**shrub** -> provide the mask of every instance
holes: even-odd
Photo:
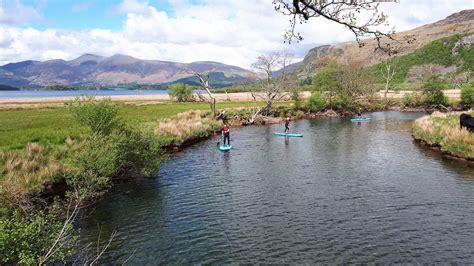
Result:
[[[17,210],[11,210],[1,209],[0,214],[0,264],[15,264],[15,263],[28,265],[39,264],[41,260],[47,253],[49,249],[53,244],[63,226],[58,211],[50,211],[49,213],[37,212],[26,214]],[[65,241],[63,245],[58,245],[58,249],[54,255],[49,258],[48,262],[64,261],[66,256],[71,255],[72,247],[69,242]],[[73,236],[74,230],[71,225],[65,227],[66,235]]]
[[[194,89],[195,88],[191,86],[183,83],[175,83],[177,84],[170,85],[168,89],[168,94],[179,102],[193,101],[193,95],[192,93]]]
[[[474,105],[474,80],[473,80],[469,83],[464,85],[462,89],[461,90],[461,97],[462,103],[470,107],[473,107]]]
[[[408,107],[417,107],[422,105],[423,103],[423,98],[421,94],[420,93],[412,92],[413,93],[408,93],[404,94],[402,101],[403,106]]]
[[[308,103],[310,111],[314,112],[318,112],[322,111],[326,108],[327,104],[325,99],[322,98],[319,92],[313,92],[309,99],[308,98]]]
[[[433,75],[435,76],[430,77],[427,81],[423,83],[422,87],[424,96],[425,98],[424,100],[425,104],[432,105],[448,105],[449,103],[448,97],[445,96],[442,90],[446,88],[447,87],[446,82],[441,79],[438,75]]]
[[[108,135],[122,123],[118,116],[118,106],[110,100],[110,97],[103,100],[97,100],[93,97],[77,97],[75,100],[66,104],[67,107],[74,117],[80,124],[88,127],[93,133],[101,135]]]

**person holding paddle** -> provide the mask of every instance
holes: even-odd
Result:
[[[226,139],[227,141],[227,145],[231,146],[230,145],[230,129],[228,125],[226,124],[224,124],[224,126],[222,130],[223,141],[223,145],[226,146]]]
[[[286,135],[289,131],[289,124],[291,120],[290,117],[287,117],[285,121],[285,133]]]
[[[358,107],[356,110],[356,111],[358,118],[361,118],[363,110],[361,107]]]

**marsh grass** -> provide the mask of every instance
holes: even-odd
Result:
[[[413,136],[417,139],[422,140],[432,146],[439,146],[442,151],[458,157],[463,157],[471,159],[474,159],[474,134],[459,126],[459,113],[453,114],[444,114],[436,112],[431,115],[423,117],[416,120],[413,127]],[[471,110],[470,115],[474,114]]]
[[[223,125],[221,121],[217,121],[210,117],[210,112],[200,111],[190,111],[178,114],[174,117],[161,120],[155,129],[155,133],[158,135],[168,137],[172,144],[179,145],[185,142],[186,140],[198,137],[206,137],[211,135],[220,129]]]
[[[36,143],[30,143],[23,151],[16,151],[0,152],[0,176],[0,200],[11,203],[19,203],[24,202],[28,195],[42,190],[46,183],[58,181],[64,178],[68,171],[66,167],[59,161],[51,150],[43,146]]]

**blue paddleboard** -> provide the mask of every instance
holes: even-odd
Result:
[[[293,137],[303,137],[303,134],[299,134],[283,133],[272,133],[277,136]]]
[[[222,151],[231,151],[229,150],[233,147],[230,145],[222,145],[218,148]]]
[[[352,117],[351,122],[369,122],[370,120],[371,119],[367,117],[364,117],[360,118],[353,118]]]

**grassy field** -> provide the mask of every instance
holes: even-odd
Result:
[[[35,142],[45,145],[60,145],[64,144],[67,138],[77,139],[80,135],[85,133],[86,129],[77,125],[72,116],[65,108],[53,108],[50,109],[10,110],[0,110],[0,117],[0,151],[23,149],[28,143]],[[185,112],[191,110],[209,110],[209,105],[205,103],[163,103],[163,104],[135,106],[122,104],[120,108],[120,116],[126,121],[133,124],[140,124],[148,122],[155,122],[160,119],[172,117],[179,113]],[[217,104],[218,109],[251,106],[255,104],[251,102],[222,102]]]
[[[438,113],[434,113],[434,114],[417,119],[414,124],[413,129],[413,136],[417,139],[426,142],[427,144],[440,147],[442,151],[458,157],[465,158],[474,159],[474,133],[470,133],[465,129],[460,129],[459,124],[459,114],[452,114],[450,115]],[[469,114],[474,115],[474,111]]]

